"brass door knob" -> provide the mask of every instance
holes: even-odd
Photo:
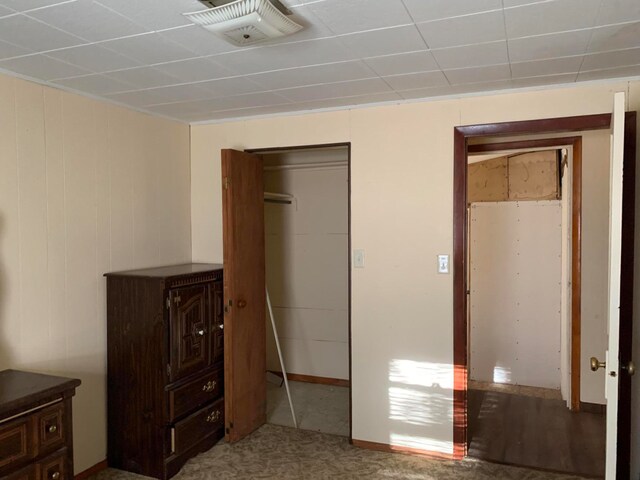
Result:
[[[47,429],[48,433],[54,434],[57,430],[57,426],[55,425],[49,425]]]
[[[58,480],[60,477],[60,472],[54,472],[51,476],[52,480]]]
[[[629,361],[627,365],[622,367],[623,370],[626,370],[629,376],[633,376],[635,374],[636,370],[636,368],[633,362],[631,361]]]
[[[247,303],[245,300],[238,300],[237,305],[238,308],[242,308],[246,307]]]
[[[606,368],[606,362],[601,362],[595,357],[591,357],[590,360],[590,366],[591,370],[595,372],[596,371],[600,368]]]

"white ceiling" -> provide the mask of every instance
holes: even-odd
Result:
[[[213,120],[513,88],[566,83],[606,78],[640,76],[640,0],[282,0],[306,28],[293,36],[251,48],[234,47],[185,19],[181,14],[204,9],[197,0],[0,0],[0,69],[54,85],[100,97],[156,114],[188,122]]]

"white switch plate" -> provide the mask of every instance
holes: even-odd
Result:
[[[449,255],[438,255],[438,273],[443,274],[448,274],[449,272]]]
[[[360,249],[356,249],[355,251],[354,249],[354,263],[354,268],[364,268],[364,250]]]

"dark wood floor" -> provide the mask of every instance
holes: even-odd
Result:
[[[604,477],[605,461],[605,415],[581,412],[572,414],[563,401],[523,396],[500,392],[469,390],[468,400],[469,442],[469,457],[509,464],[594,477]]]

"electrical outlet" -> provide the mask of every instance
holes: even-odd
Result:
[[[354,250],[353,258],[354,268],[364,268],[364,250],[360,249],[356,249],[358,250]]]

